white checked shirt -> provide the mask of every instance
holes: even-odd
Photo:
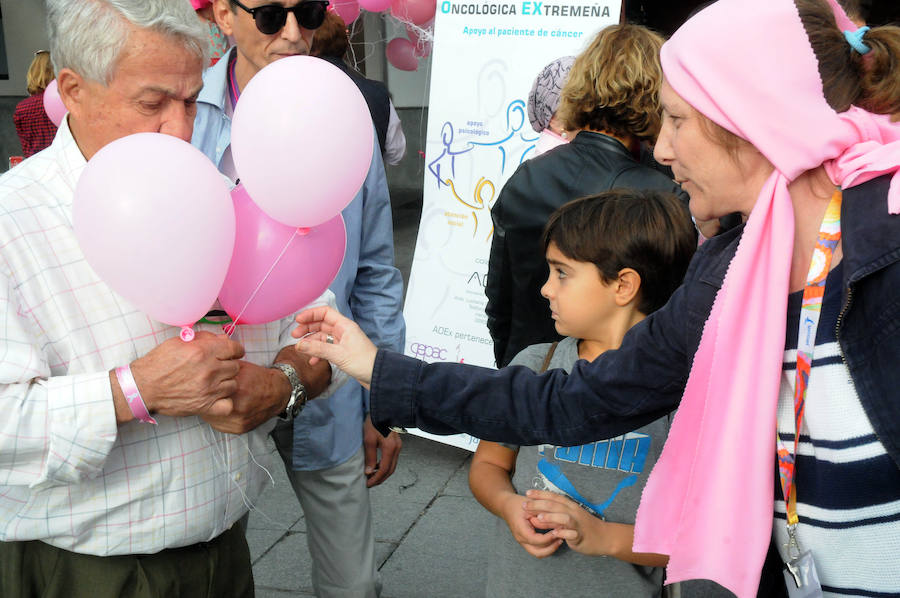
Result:
[[[64,120],[52,145],[0,177],[0,400],[0,541],[39,539],[70,551],[99,555],[147,553],[209,540],[227,529],[248,510],[245,501],[255,501],[268,476],[254,460],[268,467],[270,452],[265,439],[274,422],[240,436],[219,433],[196,417],[174,418],[157,415],[158,427],[135,421],[117,427],[108,372],[141,356],[177,333],[179,329],[154,321],[114,293],[89,267],[80,249],[72,227],[73,189],[86,163]],[[245,346],[247,361],[269,366],[280,348],[292,343],[290,319],[266,325],[240,326],[234,338]],[[199,324],[197,328],[220,334],[221,328]]]

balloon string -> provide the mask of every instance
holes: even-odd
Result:
[[[249,297],[237,316],[234,319],[232,323],[225,327],[225,331],[230,337],[234,333],[242,315],[246,310],[270,275],[278,264],[288,249],[293,240],[297,236],[298,232],[295,228],[294,232],[290,237],[282,250]]]

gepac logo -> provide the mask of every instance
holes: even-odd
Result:
[[[413,342],[410,346],[411,355],[419,359],[428,360],[428,359],[445,360],[447,359],[447,349],[418,342]]]

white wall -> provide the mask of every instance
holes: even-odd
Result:
[[[49,49],[46,27],[46,13],[43,0],[0,0],[0,8],[2,8],[2,20],[9,71],[9,80],[0,80],[0,96],[27,96],[25,79],[27,71],[36,51]]]

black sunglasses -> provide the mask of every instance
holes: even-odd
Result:
[[[282,29],[286,22],[288,11],[293,13],[300,27],[309,30],[314,30],[321,26],[325,18],[326,8],[330,2],[326,0],[305,0],[290,8],[275,4],[269,4],[254,8],[249,8],[237,0],[231,0],[234,4],[250,14],[254,19],[257,29],[266,36],[276,33]]]

